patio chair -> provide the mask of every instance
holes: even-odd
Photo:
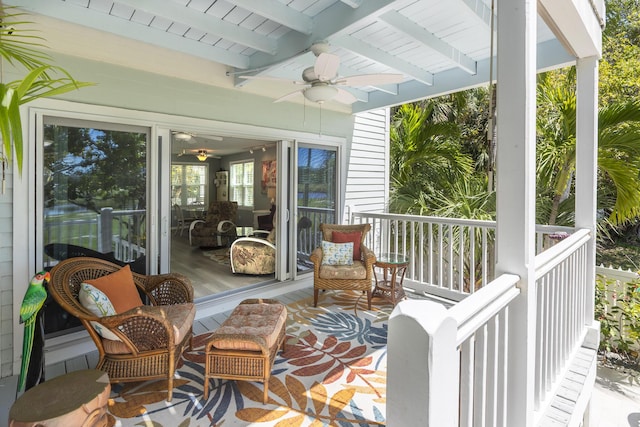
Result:
[[[320,290],[356,290],[366,292],[368,306],[371,310],[372,283],[373,277],[373,265],[376,260],[374,253],[363,245],[365,238],[370,229],[370,224],[339,225],[331,224],[320,224],[319,228],[324,242],[333,243],[340,243],[353,242],[352,264],[332,264],[325,256],[322,247],[315,248],[310,257],[314,267],[314,306],[317,306],[318,295]]]
[[[237,220],[237,214],[238,206],[237,202],[225,201],[214,201],[209,206],[205,220],[197,220],[192,222],[189,228],[189,239],[190,245],[205,247],[218,247],[227,245],[231,239],[235,238],[235,231]]]
[[[253,236],[267,236],[263,238],[257,237],[245,237],[237,239],[232,243],[229,254],[231,267],[233,273],[237,273],[253,275],[260,275],[273,274],[275,271],[276,257],[275,234],[276,230],[274,225],[268,234],[262,230],[256,230]]]
[[[191,346],[192,328],[195,312],[193,301],[193,288],[188,278],[179,274],[147,275],[131,273],[128,266],[123,267],[101,259],[85,257],[76,257],[62,261],[52,269],[48,288],[49,292],[62,308],[80,320],[98,349],[99,357],[96,368],[107,373],[111,383],[167,379],[167,402],[172,400],[173,380],[176,366],[184,349]],[[145,306],[137,292],[142,292],[150,304]]]

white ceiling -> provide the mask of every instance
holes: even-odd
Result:
[[[249,74],[299,80],[304,69],[312,65],[315,59],[309,48],[314,42],[325,41],[330,44],[330,53],[340,56],[339,76],[378,73],[398,73],[404,75],[401,83],[374,87],[370,86],[347,88],[359,100],[350,107],[356,112],[393,105],[448,92],[457,87],[471,87],[486,83],[488,79],[491,39],[491,0],[116,0],[5,0],[4,4],[20,6],[32,12],[119,35],[123,37],[158,46],[223,65],[238,87],[245,85],[270,85],[278,88],[276,97],[297,89],[294,85],[285,84],[279,85],[263,80],[245,80],[237,77]],[[542,69],[571,59],[543,21],[538,19],[538,61]]]

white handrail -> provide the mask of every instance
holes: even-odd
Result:
[[[566,253],[572,253],[580,247],[591,238],[591,232],[587,229],[579,229],[574,233],[547,250],[539,254],[535,257],[535,261],[536,280],[543,276],[562,262],[566,257]]]
[[[448,314],[455,319],[458,325],[457,340],[457,345],[461,344],[490,319],[498,313],[520,294],[520,290],[516,286],[520,278],[518,275],[510,274],[503,274],[494,280],[488,285],[482,288],[455,305],[448,310]]]

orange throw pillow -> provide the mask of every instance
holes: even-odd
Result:
[[[361,260],[361,255],[360,246],[362,238],[362,232],[338,232],[334,231],[332,234],[332,239],[333,243],[346,243],[353,242],[353,260]]]
[[[104,293],[108,297],[117,313],[122,313],[133,308],[144,305],[137,290],[129,265],[127,265],[116,272],[93,280],[86,280],[85,282],[95,287]]]

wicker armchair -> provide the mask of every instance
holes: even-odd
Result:
[[[193,302],[193,289],[188,278],[179,274],[147,275],[132,273],[134,282],[139,292],[145,296],[150,303],[112,316],[98,317],[93,314],[80,303],[78,296],[83,282],[117,272],[122,267],[104,260],[85,257],[77,257],[62,261],[52,269],[48,289],[53,298],[68,312],[80,319],[98,349],[99,359],[96,368],[107,373],[111,383],[139,381],[154,379],[167,379],[168,383],[167,401],[171,401],[175,368],[184,349],[191,346],[193,316],[195,309]],[[118,337],[120,341],[104,338],[94,328],[91,322],[97,322],[102,330],[107,330]],[[177,340],[174,328],[181,324],[183,332]]]
[[[340,232],[344,233],[361,232],[361,237],[360,246],[361,260],[354,260],[352,266],[330,265],[323,265],[322,262],[323,255],[322,248],[318,247],[312,253],[309,259],[313,262],[314,268],[314,306],[317,306],[319,290],[359,290],[367,293],[367,298],[368,308],[371,309],[372,281],[374,277],[373,268],[376,258],[373,252],[364,246],[364,242],[366,235],[370,229],[370,224],[339,225],[331,224],[320,224],[319,228],[322,233],[323,240],[332,241],[333,232]]]

